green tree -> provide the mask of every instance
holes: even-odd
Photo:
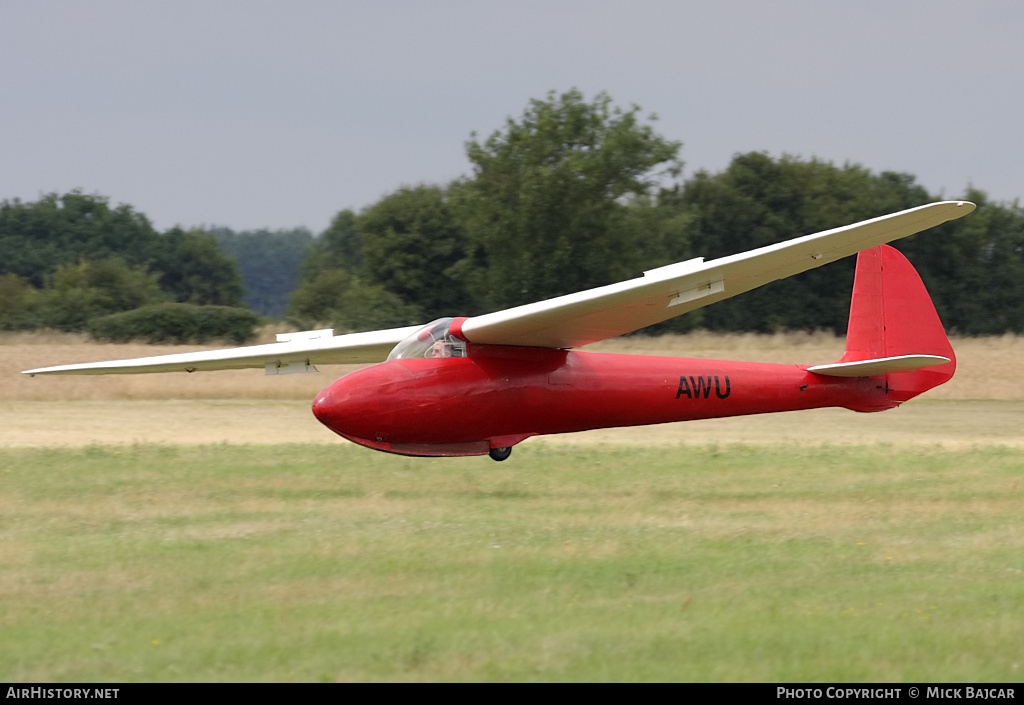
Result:
[[[29,283],[28,279],[14,274],[8,273],[0,275],[0,330],[21,330],[34,328],[38,325],[39,291]]]
[[[676,176],[682,167],[677,157],[681,144],[664,139],[640,119],[640,108],[620,109],[604,92],[588,103],[578,90],[558,95],[549,92],[546,100],[533,100],[519,121],[509,119],[503,131],[498,131],[482,142],[472,138],[467,144],[467,154],[474,168],[473,176],[460,184],[454,199],[472,241],[470,250],[453,272],[466,282],[475,298],[488,309],[505,308],[616,281],[637,274],[644,248],[629,239],[628,203],[653,191],[663,176]]]
[[[235,262],[222,251],[213,236],[198,230],[185,231],[179,228],[174,228],[163,235],[154,250],[151,261],[153,269],[159,272],[160,285],[177,302],[199,305],[242,306],[241,296],[243,292],[241,281]]]
[[[362,212],[355,222],[362,244],[360,271],[368,282],[396,295],[408,305],[415,306],[425,320],[444,316],[474,313],[471,302],[463,284],[451,268],[466,255],[466,237],[457,220],[444,189],[434,186],[420,186],[413,188],[404,188],[383,198]]]
[[[302,268],[303,277],[310,279],[314,277],[321,271],[328,269],[342,269],[352,272],[358,271],[362,265],[362,239],[357,228],[357,215],[349,208],[338,213],[327,228],[309,249]]]

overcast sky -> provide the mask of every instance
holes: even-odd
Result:
[[[306,227],[320,233],[341,208],[362,208],[403,185],[442,183],[471,171],[463,147],[473,130],[486,136],[523,112],[529,100],[577,86],[589,99],[602,89],[623,107],[635,104],[658,116],[657,131],[683,143],[684,177],[700,169],[722,171],[735,153],[757,150],[911,173],[930,191],[953,199],[971,183],[1002,202],[1024,197],[1024,3],[1016,1],[700,1],[664,0],[268,1],[2,0],[0,15],[0,199],[36,200],[41,194],[79,189],[134,206],[162,230],[173,226],[222,225],[237,229]]]

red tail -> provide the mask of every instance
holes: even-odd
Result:
[[[839,362],[849,362],[905,355],[935,355],[947,357],[951,362],[909,372],[893,372],[886,375],[888,399],[897,402],[903,402],[947,381],[953,376],[957,364],[954,353],[929,295],[917,272],[906,258],[893,247],[882,245],[862,252],[858,256],[845,353]]]

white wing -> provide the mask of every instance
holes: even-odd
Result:
[[[46,367],[25,371],[24,374],[125,374],[182,371],[201,371],[252,368],[265,368],[268,374],[305,371],[318,364],[350,364],[383,361],[395,345],[421,326],[333,336],[331,331],[316,331],[317,337],[295,334],[283,342],[236,348],[101,362]]]
[[[466,338],[472,343],[571,348],[628,333],[878,245],[886,243],[966,215],[974,210],[974,204],[964,201],[936,203],[707,262],[700,258],[648,271],[641,278],[467,319],[461,327]],[[421,326],[334,336],[321,330],[322,337],[307,337],[297,333],[285,342],[239,348],[30,369],[24,374],[111,374],[263,368],[269,373],[304,371],[315,365],[377,362],[384,360],[392,348]]]
[[[974,210],[975,205],[964,200],[931,204],[707,262],[700,258],[649,271],[639,278],[594,289],[467,319],[462,325],[462,333],[472,343],[570,348],[621,335],[697,309],[775,281],[967,215]]]

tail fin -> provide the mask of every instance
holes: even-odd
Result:
[[[917,272],[906,258],[893,247],[882,245],[859,253],[857,263],[845,353],[836,364],[809,369],[820,374],[843,376],[861,376],[866,373],[852,374],[857,370],[869,370],[866,374],[886,374],[887,398],[899,404],[947,381],[953,376],[956,365],[954,353],[930,298]]]

